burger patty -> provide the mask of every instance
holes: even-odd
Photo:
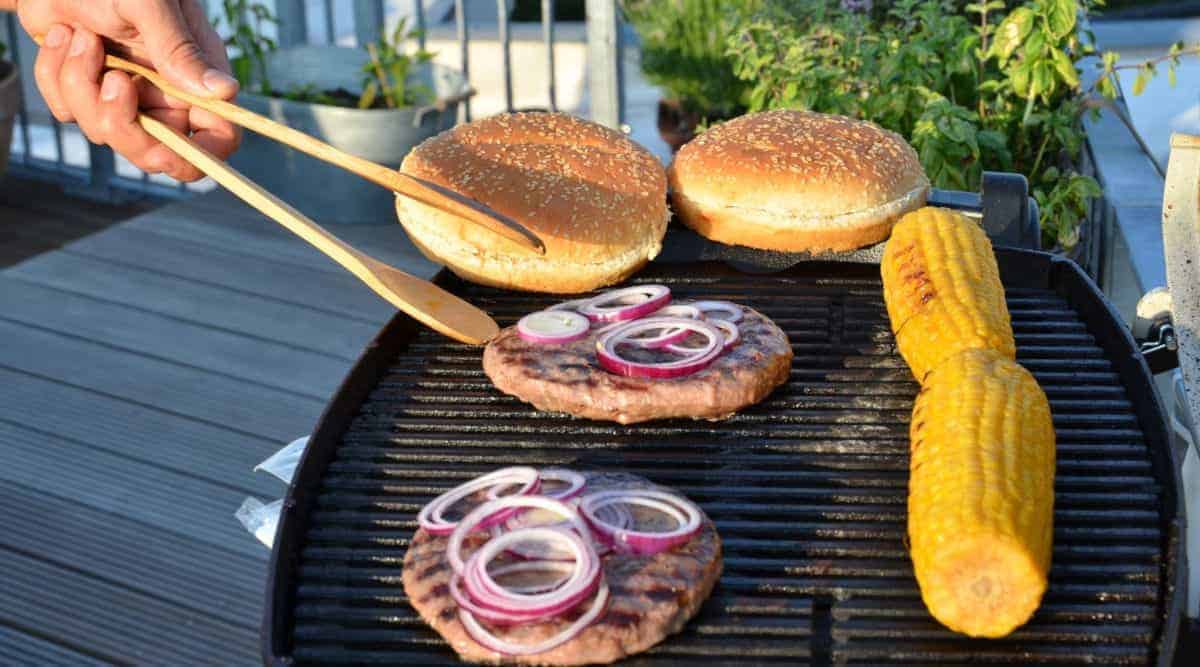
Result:
[[[573,665],[608,663],[645,650],[678,631],[694,616],[711,592],[722,570],[721,543],[711,519],[703,514],[701,530],[686,544],[648,557],[613,552],[603,557],[604,576],[611,592],[606,611],[576,637],[548,651],[536,655],[508,657],[487,649],[470,637],[459,619],[458,607],[449,592],[451,570],[444,553],[449,538],[434,536],[418,528],[405,556],[402,577],[405,594],[422,618],[442,636],[464,661],[530,665]],[[546,622],[490,629],[499,639],[530,645],[550,638],[563,631],[590,607],[590,597],[568,614]],[[670,491],[638,476],[621,473],[587,473],[587,492],[614,489],[649,488]],[[464,561],[473,547],[477,548],[481,542],[464,547]]]
[[[787,381],[793,354],[785,333],[766,316],[743,306],[743,319],[738,324],[740,341],[706,368],[692,375],[669,379],[626,377],[611,373],[598,366],[595,331],[583,339],[567,344],[538,344],[521,339],[514,326],[504,329],[487,346],[483,355],[483,369],[497,388],[545,411],[565,412],[580,417],[628,424],[650,420],[679,417],[722,419],[765,398],[773,389]]]

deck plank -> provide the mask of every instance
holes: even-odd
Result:
[[[61,645],[72,646],[86,642],[87,651],[114,663],[146,665],[251,665],[257,660],[257,629],[217,620],[66,568],[55,566],[22,553],[0,548],[0,571],[5,572],[5,601],[0,607],[0,623],[28,627],[37,627],[41,636]]]
[[[116,663],[104,661],[55,643],[22,632],[16,629],[0,625],[0,665],[36,665],[40,667],[107,667]]]
[[[67,384],[0,368],[0,421],[66,439],[90,443],[93,447],[121,456],[239,489],[249,494],[267,496],[280,494],[282,487],[276,479],[264,473],[254,473],[252,468],[285,444],[281,441],[251,435]]]
[[[306,350],[326,353],[348,361],[354,360],[380,327],[329,311],[318,310],[216,286],[200,284],[176,277],[55,251],[8,269],[5,276],[111,301],[195,323],[257,336]],[[16,285],[0,289],[17,289]]]
[[[0,366],[65,382],[106,394],[220,425],[231,425],[239,431],[281,441],[310,431],[324,404],[321,400],[286,392],[207,371],[116,349],[94,342],[0,320]]]
[[[77,502],[6,481],[0,481],[0,547],[41,554],[46,562],[113,583],[172,604],[234,624],[253,625],[260,618],[262,602],[261,588],[266,568],[266,548],[259,546],[260,554],[251,556],[215,546]]]
[[[339,384],[345,369],[345,360],[328,355],[188,322],[122,305],[34,284],[26,284],[17,289],[0,289],[0,319],[27,324],[102,343],[128,351],[219,372],[223,374],[325,401]]]
[[[75,229],[94,233],[0,271],[0,434],[4,463],[0,468],[0,598],[0,664],[255,664],[267,551],[237,523],[233,513],[248,494],[267,500],[281,496],[285,485],[251,468],[291,439],[311,430],[329,395],[393,310],[340,268],[283,229],[225,195],[209,195],[166,206],[104,230],[106,218],[69,199],[31,206],[0,188],[0,203],[34,226],[18,230],[26,249],[56,247],[55,233]],[[371,254],[425,277],[438,268],[420,257],[397,224],[335,228],[334,232]]]
[[[247,291],[265,297],[306,305],[310,304],[373,324],[383,322],[396,310],[346,271],[314,271],[311,266],[303,266],[236,251],[236,247],[222,248],[121,225],[70,244],[68,252],[119,264],[126,264],[190,280]]]
[[[246,496],[244,492],[119,456],[91,447],[85,442],[73,441],[0,421],[0,441],[5,443],[5,465],[0,466],[0,479],[46,493],[68,498],[101,511],[115,514],[227,550],[251,556],[262,556],[262,546],[235,520],[234,513]]]

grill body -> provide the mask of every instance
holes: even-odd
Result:
[[[454,654],[405,602],[400,567],[420,507],[449,486],[500,466],[519,464],[633,471],[686,493],[712,516],[725,543],[725,569],[712,597],[686,629],[628,664],[727,664],[1050,663],[1171,664],[1182,606],[1178,483],[1151,377],[1128,332],[1088,278],[1072,263],[1033,251],[998,250],[1021,362],[1033,372],[1049,396],[1058,437],[1054,551],[1049,590],[1034,620],[1004,640],[971,640],[947,631],[929,616],[921,602],[905,547],[908,419],[917,386],[893,348],[876,265],[806,263],[768,275],[749,275],[717,262],[651,265],[636,281],[667,283],[677,295],[734,300],[765,312],[787,332],[796,353],[790,380],[765,401],[723,422],[664,421],[626,427],[542,413],[495,390],[481,370],[480,350],[448,341],[398,315],[370,346],[324,414],[286,499],[271,564],[263,637],[264,661],[271,665],[416,664],[454,663]],[[473,286],[443,273],[441,283],[492,313],[504,325],[557,299]]]

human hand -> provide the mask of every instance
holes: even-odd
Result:
[[[239,86],[232,76],[222,40],[211,27],[199,0],[17,0],[16,7],[21,23],[31,35],[41,36],[42,44],[35,65],[36,82],[51,112],[60,122],[75,122],[92,143],[106,144],[148,173],[164,173],[183,182],[202,178],[198,170],[146,133],[137,122],[138,109],[190,136],[198,144],[224,159],[240,144],[240,131],[232,124],[208,112],[167,96],[144,80],[119,71],[104,71],[105,40],[115,52],[153,67],[173,84],[200,96],[232,100]]]

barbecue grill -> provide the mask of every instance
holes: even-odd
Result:
[[[664,255],[633,280],[665,283],[680,297],[732,299],[764,312],[788,332],[795,354],[790,380],[762,403],[720,423],[671,420],[626,427],[543,413],[495,390],[481,370],[480,349],[454,343],[398,314],[368,347],[324,413],[288,493],[273,551],[263,635],[264,660],[268,665],[423,664],[455,663],[455,655],[408,605],[401,584],[402,561],[421,506],[452,485],[504,465],[567,466],[583,470],[626,470],[672,486],[700,504],[716,523],[725,544],[725,570],[711,598],[684,631],[628,662],[639,665],[717,663],[814,664],[988,662],[1171,664],[1183,614],[1182,515],[1175,464],[1149,370],[1128,330],[1088,277],[1075,264],[1041,252],[1011,247],[997,250],[1021,362],[1036,376],[1048,395],[1058,436],[1054,550],[1049,589],[1033,621],[1003,640],[971,640],[946,630],[926,613],[905,547],[908,422],[917,385],[894,349],[873,251],[837,263],[751,253],[704,243],[683,229],[672,229]],[[998,243],[1035,243],[1037,216],[1021,181],[989,175],[983,195],[936,193],[934,203],[973,210]],[[502,326],[560,299],[475,286],[442,272],[436,282],[491,312]]]

